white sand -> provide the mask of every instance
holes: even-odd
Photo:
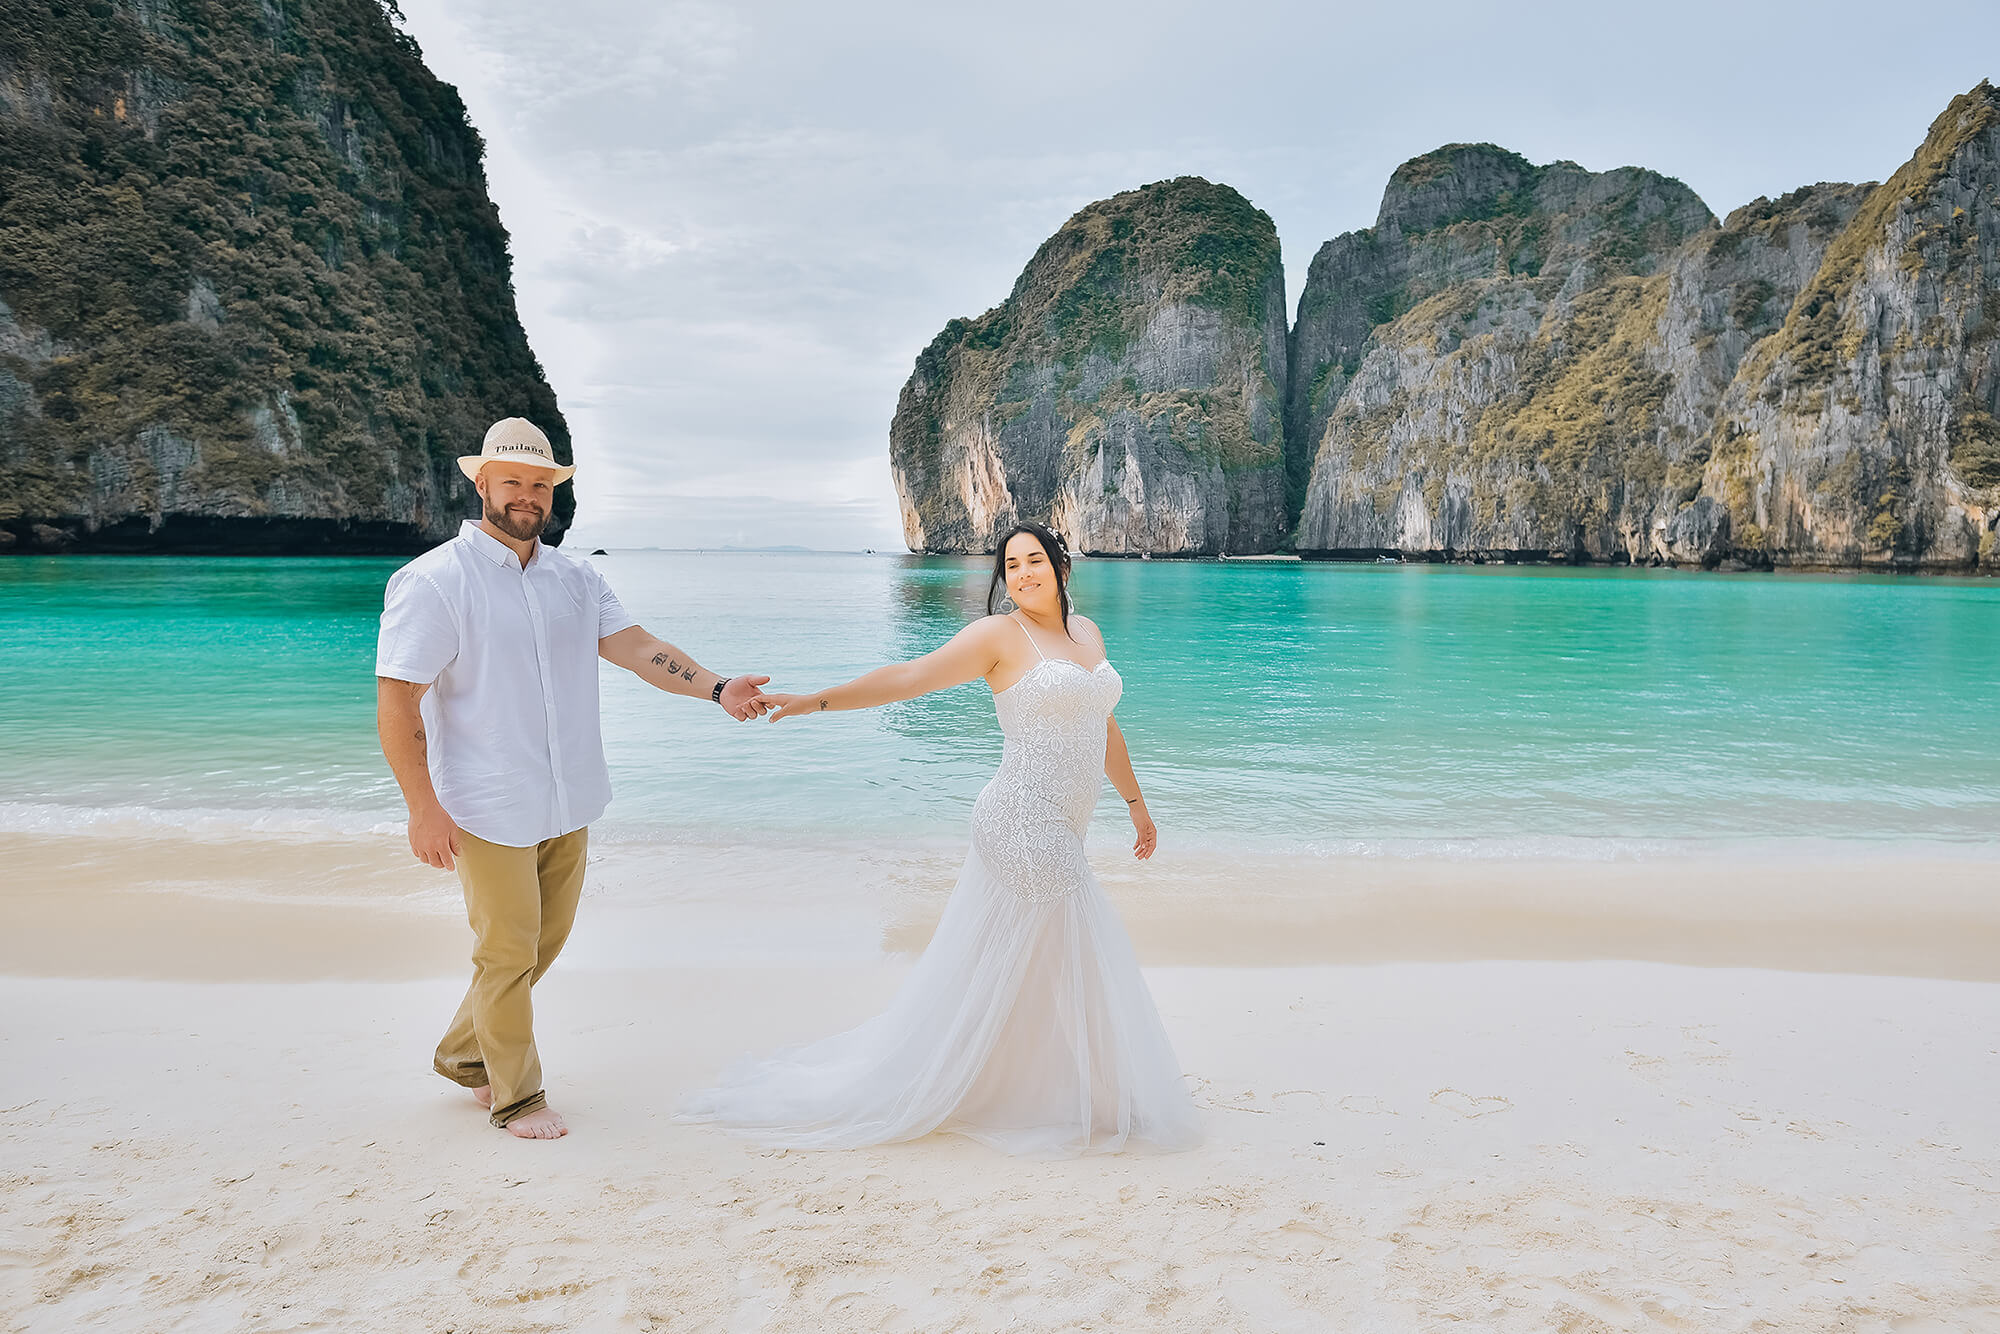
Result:
[[[785,924],[753,905],[725,913],[732,885],[662,909],[588,899],[573,953],[538,991],[538,1024],[553,1097],[577,1133],[554,1145],[514,1142],[427,1067],[430,1045],[456,1002],[462,932],[432,880],[339,903],[287,880],[235,917],[225,896],[110,883],[127,848],[67,875],[46,846],[36,881],[8,880],[0,1027],[0,1328],[27,1330],[1096,1330],[1925,1331],[2000,1329],[2000,982],[1662,963],[1477,961],[1159,967],[1149,976],[1204,1109],[1211,1142],[1192,1154],[1035,1164],[948,1139],[833,1156],[763,1151],[667,1119],[675,1094],[740,1054],[850,1023],[878,1008],[907,964],[858,954],[831,908]],[[1714,931],[1678,928],[1699,947],[1740,920],[1793,919],[1858,960],[1870,955],[1864,871],[1832,887],[1824,920],[1737,902]],[[1503,872],[1485,904],[1502,918],[1589,896],[1602,867],[1542,868],[1534,900]],[[1990,924],[1948,866],[1903,889],[1916,920]],[[1158,906],[1141,949],[1173,956],[1199,935]],[[642,934],[669,964],[634,969]],[[289,977],[301,964],[321,981],[134,979]],[[0,852],[18,873],[34,850],[19,843]],[[763,963],[752,958],[760,929],[779,946]],[[122,942],[93,964],[89,941]]]

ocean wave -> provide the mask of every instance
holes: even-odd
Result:
[[[205,807],[176,808],[140,805],[88,806],[57,803],[12,801],[0,803],[0,833],[53,836],[118,837],[152,837],[181,836],[220,841],[240,839],[315,841],[371,837],[404,832],[403,818],[385,818],[378,812],[273,807],[253,810]]]
[[[1348,860],[1479,862],[1537,861],[1601,863],[1730,859],[1772,864],[1860,855],[1875,860],[1909,857],[2000,862],[2000,840],[1896,837],[1861,835],[1646,837],[1522,836],[1295,839],[1263,834],[1168,830],[1161,849],[1164,858],[1290,860],[1333,863]],[[292,807],[254,809],[139,805],[91,806],[51,802],[0,801],[0,833],[50,837],[171,838],[221,842],[244,840],[295,842],[401,838],[406,828],[401,812]],[[965,835],[956,829],[874,831],[707,823],[681,827],[607,819],[592,827],[592,847],[619,860],[653,850],[727,855],[793,848],[839,858],[950,859],[964,855]],[[1100,821],[1087,840],[1093,855],[1116,856],[1129,845],[1129,832]]]
[[[1173,840],[1173,847],[1203,855],[1226,856],[1252,852],[1259,855],[1331,861],[1358,860],[1615,862],[1731,859],[1775,863],[1861,855],[1873,859],[1911,857],[2000,862],[2000,841],[1988,838],[1920,838],[1866,833],[1846,836],[1741,834],[1689,836],[1566,836],[1402,837],[1290,840],[1279,837],[1244,838],[1196,833]],[[1102,840],[1091,838],[1093,850]]]

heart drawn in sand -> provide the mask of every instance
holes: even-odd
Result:
[[[1511,1109],[1513,1105],[1508,1098],[1497,1096],[1476,1097],[1452,1088],[1444,1088],[1430,1094],[1430,1101],[1470,1119]]]

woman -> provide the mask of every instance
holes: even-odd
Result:
[[[910,1139],[940,1130],[963,1134],[1010,1152],[1045,1155],[1116,1151],[1130,1142],[1161,1148],[1189,1147],[1201,1137],[1195,1110],[1124,930],[1086,862],[1082,840],[1106,774],[1126,801],[1135,830],[1134,856],[1150,858],[1157,838],[1112,710],[1123,688],[1094,624],[1068,610],[1068,554],[1057,536],[1039,524],[1019,523],[999,545],[986,616],[928,656],[877,669],[844,685],[808,695],[778,695],[773,720],[882,705],[984,678],[992,689],[1005,743],[1000,768],[975,803],[971,849],[935,936],[888,1009],[859,1028],[732,1069],[719,1087],[690,1095],[680,1113],[771,1144],[792,1147],[851,1147]],[[1003,585],[1016,610],[999,615]]]

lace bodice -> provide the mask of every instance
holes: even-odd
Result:
[[[1109,718],[1122,693],[1122,680],[1108,661],[1091,668],[1062,658],[1043,658],[1013,685],[995,694],[995,706],[1005,741],[999,770],[980,795],[974,813],[974,843],[992,872],[1022,897],[1035,900],[1057,899],[1074,891],[1087,871],[1081,844],[1101,790]]]
[[[1108,719],[1122,693],[1122,680],[1107,660],[1093,669],[1062,659],[1044,659],[993,701],[1005,741],[1001,765],[994,779],[1029,783],[1059,805],[1081,834],[1095,808],[1103,776]]]

